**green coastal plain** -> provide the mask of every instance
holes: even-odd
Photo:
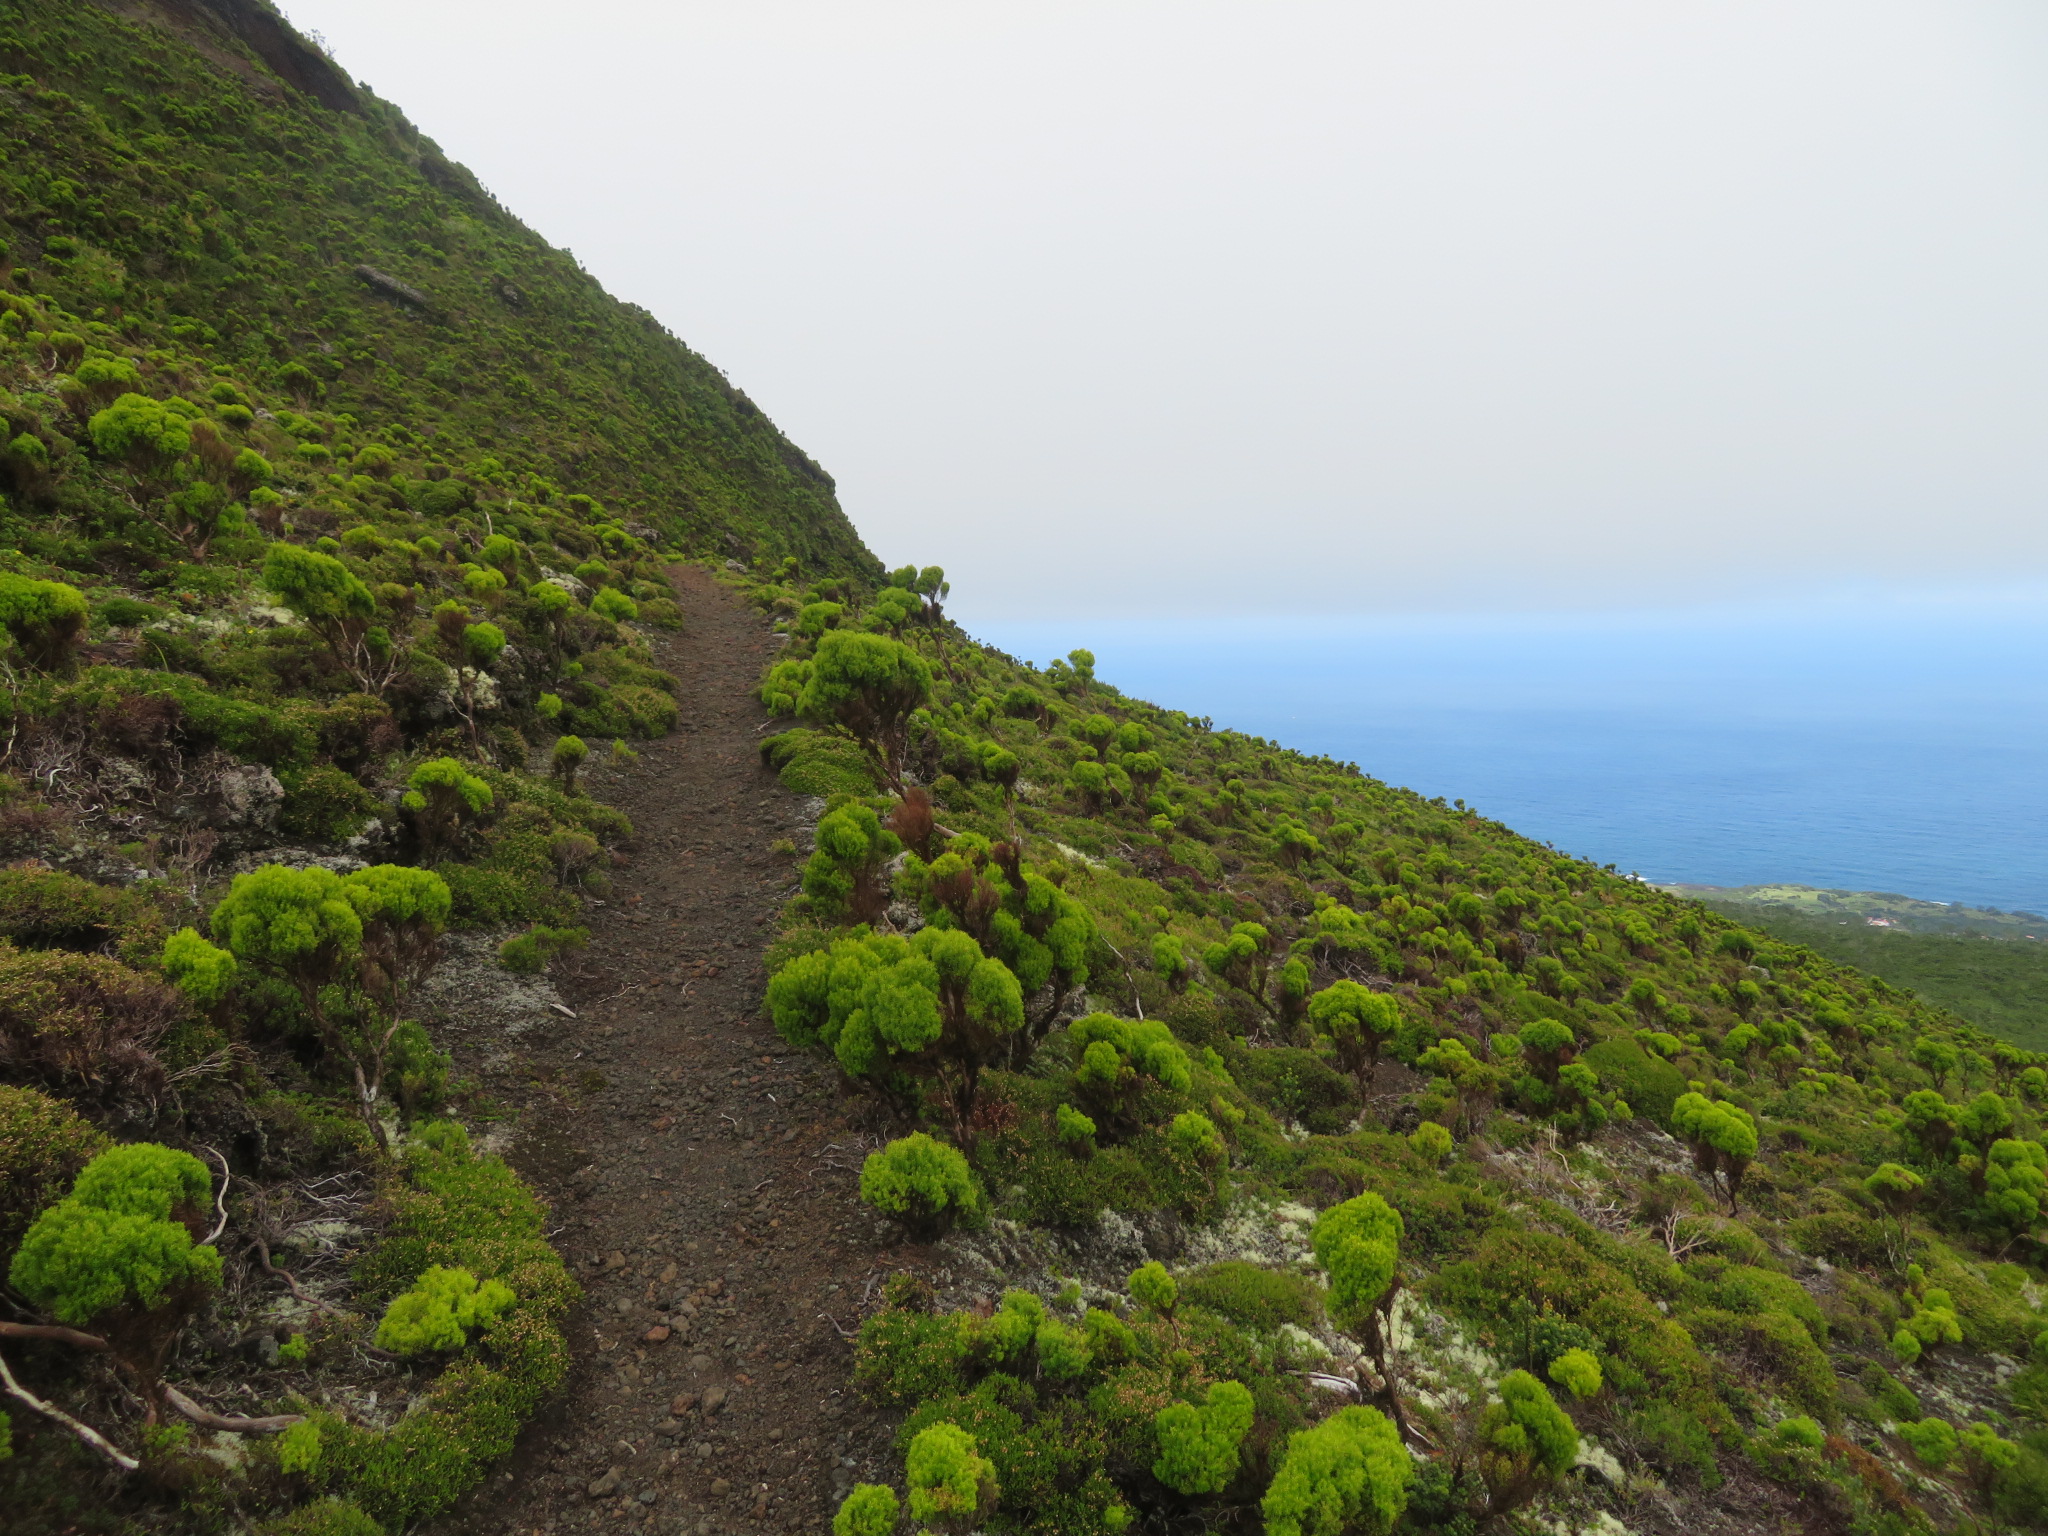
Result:
[[[12,1536],[375,1536],[424,1531],[954,1533],[1992,1532],[2048,1526],[2048,1062],[2031,917],[1981,915],[1996,933],[1845,893],[1662,891],[1529,840],[1478,813],[1119,691],[1083,650],[1040,670],[979,644],[948,617],[942,569],[883,566],[838,507],[833,479],[711,364],[549,245],[261,0],[0,0],[0,1525]],[[649,862],[687,857],[780,872],[777,917],[690,974],[761,968],[744,1012],[689,1028],[764,1032],[753,1070],[805,1063],[822,1104],[776,1142],[850,1161],[845,1188],[794,1178],[741,1213],[734,1246],[788,1225],[843,1265],[818,1304],[835,1433],[880,1455],[822,1457],[742,1406],[790,1361],[738,1351],[724,1278],[670,1299],[657,1257],[572,1252],[576,1170],[521,1175],[503,1155],[520,1117],[457,1062],[468,1014],[569,975],[578,953],[650,919],[607,896]],[[707,590],[746,618],[751,688],[700,706],[747,733],[747,771],[804,817],[802,837],[747,843],[736,803],[619,808],[641,756],[697,750],[679,695],[705,634],[678,598]],[[720,1384],[617,1436],[551,1409],[590,1379],[634,1383],[690,1327]],[[680,1091],[654,1127],[610,1137],[611,1168],[672,1131],[712,1168],[721,1117]],[[610,1353],[591,1294],[633,1271],[636,1346]],[[566,1103],[604,1091],[589,1065],[536,1087]],[[595,1051],[599,1027],[556,998],[549,1027]],[[684,1082],[682,1024],[658,1070]]]

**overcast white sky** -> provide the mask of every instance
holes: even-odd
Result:
[[[289,12],[543,233],[714,360],[837,477],[844,505],[882,558],[947,566],[964,616],[1638,606],[1857,584],[1954,585],[2048,575],[2048,13],[2036,0],[1030,0],[286,0]]]

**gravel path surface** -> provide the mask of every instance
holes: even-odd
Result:
[[[915,1266],[920,1254],[895,1249],[855,1198],[857,1168],[875,1139],[854,1128],[827,1069],[783,1046],[763,1016],[763,953],[799,866],[779,840],[807,849],[813,804],[785,791],[758,758],[767,716],[751,695],[773,643],[767,625],[703,570],[674,573],[688,627],[657,645],[681,682],[682,727],[626,764],[592,774],[594,791],[630,813],[637,833],[603,900],[589,915],[593,943],[554,977],[566,1015],[536,1027],[534,1009],[482,1010],[450,1020],[459,1063],[514,1115],[494,1141],[554,1205],[557,1238],[587,1293],[568,1330],[575,1359],[568,1384],[527,1430],[509,1467],[434,1529],[483,1536],[596,1529],[697,1534],[820,1530],[853,1480],[884,1480],[893,1469],[889,1425],[854,1400],[846,1339],[891,1269]]]

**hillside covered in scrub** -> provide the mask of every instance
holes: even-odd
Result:
[[[541,976],[625,912],[595,905],[640,844],[590,778],[680,724],[654,640],[681,626],[676,572],[706,564],[776,642],[758,683],[762,791],[804,797],[810,845],[738,849],[734,804],[700,806],[728,859],[791,861],[759,1009],[831,1078],[871,1222],[832,1211],[834,1361],[881,1471],[830,1489],[834,1534],[1030,1532],[1928,1531],[2048,1523],[2048,1317],[2042,1316],[2048,1062],[1864,973],[1361,772],[1121,694],[1081,651],[1039,670],[977,644],[946,616],[943,571],[881,568],[837,509],[830,480],[712,368],[540,241],[258,0],[0,4],[0,631],[0,1504],[10,1533],[375,1536],[465,1520],[565,1380],[601,1371],[550,1205],[491,1150],[510,1111],[455,1067],[450,1014],[496,978]],[[723,1391],[675,1401],[651,1435],[692,1514],[611,1469],[497,1528],[718,1532],[813,1528],[799,1510],[684,1462],[707,1458]],[[648,1347],[735,1312],[728,1286],[650,1264],[634,1327]],[[638,1260],[582,1258],[593,1286]]]

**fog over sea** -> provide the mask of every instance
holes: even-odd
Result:
[[[2033,587],[1909,597],[1864,593],[1660,613],[1538,615],[964,621],[984,641],[1037,664],[1082,645],[1096,653],[1098,676],[1132,695],[1212,717],[1217,724],[1358,764],[1371,776],[1469,805],[1531,837],[1648,879],[1728,886],[1774,882],[1897,892],[1925,899],[2048,914],[2048,590]]]

